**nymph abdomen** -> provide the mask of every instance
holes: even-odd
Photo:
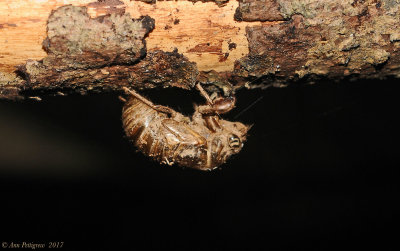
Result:
[[[126,103],[123,110],[123,117],[122,115],[123,124],[127,137],[145,154],[159,160],[163,157],[163,153],[167,151],[165,144],[165,139],[159,135],[156,131],[160,124],[160,121],[167,118],[167,114],[161,113],[156,111],[136,98],[132,97]]]
[[[130,97],[124,106],[122,119],[126,135],[136,146],[142,152],[160,162],[168,164],[178,163],[182,166],[192,167],[197,166],[204,166],[207,161],[207,155],[206,150],[207,142],[203,137],[191,129],[186,123],[169,118],[167,114],[158,111],[134,97]],[[180,113],[181,118],[185,118]]]

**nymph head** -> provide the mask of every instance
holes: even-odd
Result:
[[[239,122],[233,122],[222,120],[218,122],[220,122],[222,129],[214,134],[212,138],[210,138],[209,142],[208,165],[208,169],[215,169],[220,165],[226,162],[229,157],[240,152],[243,146],[246,139],[247,133],[251,126],[247,126]]]

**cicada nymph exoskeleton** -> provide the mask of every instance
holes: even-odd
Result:
[[[126,88],[123,89],[129,96],[124,105],[122,119],[125,132],[127,136],[136,146],[140,151],[160,162],[171,165],[176,164],[180,166],[204,170],[211,170],[216,168],[225,162],[230,156],[239,152],[243,148],[243,143],[246,139],[246,134],[250,127],[238,122],[232,122],[220,119],[219,115],[227,112],[233,109],[236,101],[234,97],[218,97],[212,100],[199,83],[197,87],[202,95],[207,99],[207,105],[195,106],[195,111],[191,119],[168,107],[154,104],[133,90]]]

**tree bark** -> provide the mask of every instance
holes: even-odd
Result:
[[[7,0],[0,2],[0,98],[16,99],[39,93],[54,93],[120,90],[123,85],[135,88],[176,87],[191,89],[196,82],[202,82],[209,91],[222,91],[227,95],[241,86],[252,87],[271,85],[282,86],[299,80],[312,81],[322,78],[336,80],[344,79],[400,77],[400,0],[275,0],[159,1],[79,0],[49,1]]]

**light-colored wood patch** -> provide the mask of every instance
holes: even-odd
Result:
[[[238,4],[238,1],[230,1],[225,7],[219,7],[214,3],[210,2],[206,3],[198,2],[194,4],[188,1],[163,1],[153,5],[134,2],[127,2],[128,6],[127,10],[135,17],[142,15],[149,15],[156,19],[156,27],[147,39],[148,48],[151,49],[157,48],[163,50],[170,51],[176,48],[191,60],[197,63],[199,70],[206,70],[229,71],[233,69],[233,64],[235,60],[242,57],[248,53],[248,45],[245,32],[246,23],[235,22],[233,18],[234,13]],[[229,43],[236,43],[236,49],[229,50]],[[230,55],[225,59],[226,52]]]
[[[42,42],[46,36],[46,22],[49,15],[53,9],[66,4],[85,4],[90,2],[89,0],[85,1],[80,0],[70,1],[52,0],[48,1],[40,0],[6,0],[0,2],[0,71],[6,72],[10,72],[14,71],[16,66],[23,64],[29,59],[39,60],[46,56],[46,52],[42,48]]]
[[[124,0],[126,11],[130,13],[133,18],[137,18],[143,15],[148,15],[155,19],[156,27],[146,39],[148,50],[160,49],[167,51],[171,51],[176,48],[191,60],[197,63],[199,70],[231,71],[235,60],[239,59],[248,53],[248,44],[245,34],[245,26],[250,25],[260,25],[256,22],[248,23],[234,21],[233,16],[239,2],[232,0],[224,7],[219,7],[215,4],[198,2],[194,4],[188,1],[161,1],[154,5],[136,1]],[[69,4],[80,6],[88,4],[94,0],[2,0],[0,4],[0,71],[7,72],[13,71],[17,65],[24,64],[28,59],[39,60],[47,55],[42,48],[42,42],[46,36],[46,20],[53,9]],[[92,17],[104,14],[104,9],[97,9],[90,7],[88,11]],[[229,44],[236,44],[236,48],[229,49]]]

